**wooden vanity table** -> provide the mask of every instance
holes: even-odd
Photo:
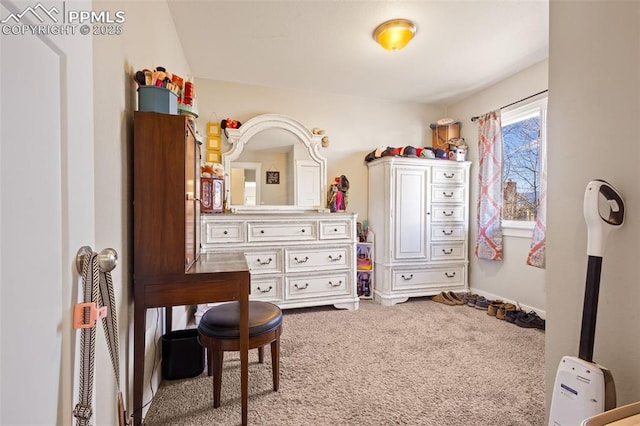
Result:
[[[134,116],[133,169],[133,270],[134,292],[134,357],[133,402],[134,425],[141,425],[142,417],[146,342],[146,309],[165,306],[167,314],[167,332],[171,327],[171,307],[203,303],[239,300],[241,313],[240,330],[242,425],[247,424],[248,348],[248,298],[250,290],[250,276],[244,253],[237,251],[199,256],[200,238],[200,206],[197,198],[200,161],[200,148],[195,139],[193,126],[188,117],[148,112],[136,112]]]
[[[244,254],[240,252],[232,252],[215,255],[202,255],[186,273],[156,277],[147,277],[136,281],[136,285],[144,289],[135,292],[134,327],[134,425],[140,425],[142,420],[143,391],[144,385],[146,312],[147,308],[166,307],[169,311],[172,306],[195,305],[195,304],[236,300],[240,305],[240,340],[242,424],[247,425],[248,365],[248,302],[250,287],[250,275]],[[167,333],[171,324],[167,324]]]

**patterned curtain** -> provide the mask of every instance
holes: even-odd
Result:
[[[500,111],[496,110],[478,118],[479,132],[479,196],[477,208],[477,218],[478,232],[476,241],[475,254],[478,258],[490,260],[502,260],[502,231],[501,224],[502,202],[502,139]]]
[[[536,216],[536,220],[533,231],[531,247],[527,257],[527,263],[528,265],[544,269],[545,265],[546,224],[546,208],[547,188],[546,143],[541,143],[539,153],[541,160],[541,174],[540,191],[538,201],[538,206]]]

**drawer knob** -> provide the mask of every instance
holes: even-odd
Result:
[[[340,280],[341,281],[337,281],[339,282],[335,284],[331,281],[328,282],[331,287],[338,287],[342,285],[342,281]]]
[[[266,261],[262,261],[258,258],[257,260],[258,264],[263,265],[267,265],[271,263],[272,262],[272,258],[270,258]]]
[[[449,198],[453,197],[454,193],[453,192],[447,193],[443,191],[442,193],[444,197]]]
[[[265,233],[264,230],[260,230],[260,233],[263,234]]]
[[[300,231],[303,233],[305,233],[305,229],[304,228]]]
[[[453,174],[453,172],[449,174],[445,172],[443,172],[443,176],[447,179],[451,179],[454,178],[455,174],[454,172]]]
[[[299,264],[303,263],[306,263],[309,259],[306,255],[304,259],[299,259],[296,257],[294,257],[294,260],[297,261],[295,262]]]
[[[453,230],[445,231],[447,230],[442,230],[442,233],[445,235],[449,236],[453,234]]]
[[[412,274],[408,277],[407,277],[404,275],[401,276],[401,277],[403,280],[408,281],[412,279],[413,278],[413,274]]]
[[[257,290],[262,293],[267,293],[271,291],[272,290],[272,286],[269,286],[268,289],[264,290],[263,290],[259,287],[257,287]]]
[[[227,235],[228,233],[228,231],[226,230],[222,232],[224,233],[222,234]]]
[[[333,262],[338,261],[340,261],[342,259],[342,255],[341,254],[336,258],[335,258],[330,255],[328,256],[329,260]]]
[[[452,254],[453,253],[453,249],[452,248],[448,249],[450,250],[442,249],[443,254],[448,255]]]
[[[455,277],[456,273],[454,272],[451,273],[451,274],[447,272],[445,272],[445,276],[448,278],[452,278]]]
[[[294,286],[296,289],[303,290],[308,288],[309,284],[307,283],[304,284],[304,286],[300,286],[296,283],[295,282]]]
[[[337,234],[338,230],[337,228],[336,228],[334,228],[334,232],[336,232]]]
[[[449,217],[453,216],[454,212],[455,211],[451,211],[449,212],[443,211],[443,215]]]

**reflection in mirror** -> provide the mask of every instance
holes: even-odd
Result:
[[[250,143],[246,145],[237,160],[230,163],[231,168],[243,168],[245,172],[252,169],[256,171],[256,191],[259,195],[257,204],[248,204],[244,198],[239,196],[237,185],[243,185],[239,182],[235,182],[232,175],[231,184],[232,191],[230,205],[291,205],[295,204],[293,197],[293,188],[291,176],[293,171],[291,163],[293,159],[300,157],[308,160],[308,154],[306,149],[300,150],[295,146],[302,146],[294,135],[283,129],[267,129],[253,135]],[[279,180],[275,183],[266,179],[267,172],[279,172]]]
[[[265,114],[249,120],[238,129],[228,129],[228,142],[234,145],[231,150],[223,155],[228,205],[232,208],[247,207],[255,209],[283,206],[292,206],[297,209],[316,209],[322,206],[323,186],[326,180],[326,160],[317,153],[321,137],[312,134],[298,122],[288,117],[275,114]]]
[[[260,192],[257,184],[257,180],[261,173],[261,163],[257,162],[235,162],[231,164],[230,178],[231,186],[231,199],[240,201],[236,204],[241,204],[249,206],[255,206],[260,204]]]

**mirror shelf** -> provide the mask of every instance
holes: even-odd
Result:
[[[231,212],[239,213],[246,212],[286,212],[325,211],[324,199],[326,190],[327,174],[326,159],[319,153],[322,135],[315,135],[298,121],[288,116],[279,114],[262,114],[247,121],[237,129],[226,129],[227,141],[232,145],[230,150],[222,155],[227,204]]]

